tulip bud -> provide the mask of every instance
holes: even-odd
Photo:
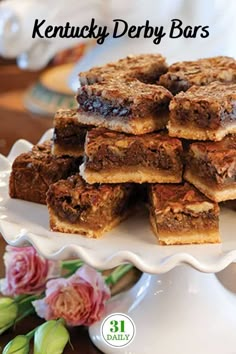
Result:
[[[6,345],[2,353],[3,354],[28,354],[29,352],[29,340],[27,337],[27,336],[22,335],[18,335],[11,341]]]
[[[18,307],[17,305],[12,298],[7,297],[4,297],[0,298],[0,334],[1,334],[7,329],[13,325],[16,318],[17,317]]]
[[[51,320],[46,322],[39,327],[38,328],[35,333],[34,340],[34,354],[46,354],[48,353],[59,354],[63,353],[64,348],[69,340],[69,334],[62,321],[60,320]]]

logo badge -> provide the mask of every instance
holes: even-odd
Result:
[[[125,314],[121,313],[115,313],[108,316],[103,320],[101,328],[101,334],[105,342],[110,346],[116,348],[124,347],[131,343],[135,336],[136,332],[135,324],[131,318]]]

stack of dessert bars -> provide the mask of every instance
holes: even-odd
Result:
[[[220,243],[219,226],[219,202],[236,199],[236,60],[228,57],[217,57],[176,63],[168,67],[164,58],[158,54],[131,56],[79,74],[80,86],[77,96],[78,110],[59,110],[54,117],[54,132],[51,148],[49,142],[33,148],[31,152],[19,156],[13,164],[10,180],[10,197],[48,204],[51,230],[69,233],[76,233],[95,238],[114,227],[135,210],[134,206],[141,202],[139,196],[146,190],[151,227],[160,244]],[[139,185],[144,186],[141,193]]]

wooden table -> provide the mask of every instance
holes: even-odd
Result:
[[[40,73],[21,72],[15,65],[2,65],[0,68],[0,153],[7,154],[15,141],[20,138],[24,138],[31,141],[32,143],[36,143],[43,133],[46,130],[52,126],[52,119],[47,118],[34,115],[24,109],[22,102],[24,91],[24,89],[34,82]],[[87,330],[83,328],[74,328],[71,332],[71,342],[73,345],[74,351],[68,344],[64,353],[67,354],[96,354],[101,353],[93,345],[89,339]],[[2,347],[17,334],[23,334],[28,332],[33,328],[43,322],[35,316],[31,316],[17,325],[15,331],[10,331],[0,337],[0,347]],[[2,258],[6,245],[0,234],[0,278],[4,277],[4,271]]]
[[[12,145],[17,139],[22,138],[26,139],[35,144],[45,131],[52,126],[52,119],[32,114],[23,107],[23,98],[25,89],[36,80],[39,75],[39,73],[22,72],[14,66],[0,66],[0,122],[0,153],[4,154],[8,153]]]

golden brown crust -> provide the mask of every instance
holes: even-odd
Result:
[[[236,121],[236,84],[226,84],[218,82],[214,82],[202,87],[195,86],[191,87],[187,92],[181,92],[174,97],[170,104],[170,120],[168,126],[169,131],[172,136],[177,133],[178,137],[182,136],[184,138],[196,139],[197,135],[201,137],[201,133],[207,137],[211,137],[216,140],[230,132],[235,131]]]
[[[214,200],[221,201],[229,199],[234,199],[236,196],[236,135],[225,137],[221,142],[198,142],[190,144],[186,159],[187,163],[186,165],[185,178],[192,183],[204,193]]]
[[[50,227],[52,231],[66,233],[74,234],[78,234],[84,236],[88,238],[94,238],[96,239],[101,237],[105,233],[111,230],[121,223],[121,222],[127,218],[129,214],[129,213],[128,209],[123,215],[118,216],[112,220],[102,228],[98,229],[94,229],[86,227],[86,225],[82,224],[79,222],[74,225],[75,224],[71,224],[66,220],[61,220],[53,210],[52,208],[48,207],[49,213]]]
[[[219,242],[219,206],[210,200],[189,184],[186,183],[181,185],[154,184],[149,186],[150,219],[153,230],[158,239],[161,244],[181,244],[196,243]]]
[[[182,162],[181,158],[182,150],[182,145],[179,139],[171,138],[165,133],[159,134],[154,133],[136,136],[132,135],[128,135],[123,133],[113,132],[103,128],[96,128],[88,132],[85,145],[85,153],[86,157],[83,177],[90,183],[102,183],[106,182],[113,183],[121,183],[131,181],[136,183],[153,182],[180,182],[182,178]]]
[[[175,245],[196,244],[216,243],[220,243],[221,241],[219,233],[219,230],[210,230],[212,231],[202,233],[198,232],[197,233],[191,232],[184,234],[180,233],[179,235],[175,233],[176,234],[170,233],[162,233],[158,232],[155,221],[154,217],[150,214],[150,221],[152,229],[160,245]]]
[[[84,144],[82,147],[79,145],[74,144],[70,145],[65,145],[61,144],[53,143],[52,148],[52,154],[55,156],[59,157],[66,156],[76,157],[80,157],[82,158],[84,154]]]
[[[187,167],[186,168],[184,175],[184,179],[192,184],[207,197],[212,200],[219,203],[220,202],[236,199],[236,183],[232,183],[231,185],[222,186],[221,185],[219,189],[219,185],[215,182],[206,180],[206,178],[198,176],[197,174],[193,174],[191,170]]]
[[[89,237],[96,237],[109,229],[125,218],[131,206],[133,189],[132,184],[112,185],[105,184],[101,185],[87,185],[79,175],[75,175],[63,181],[60,181],[50,186],[47,195],[47,203],[50,214],[50,220],[51,228],[58,231],[65,232],[81,233]]]
[[[173,174],[172,171],[161,171],[156,169],[150,168],[146,168],[141,166],[137,167],[123,166],[120,168],[112,168],[104,170],[97,172],[86,167],[84,163],[80,167],[81,175],[89,184],[100,183],[136,183],[140,184],[147,183],[180,183],[182,180],[182,170]]]
[[[96,114],[92,114],[88,112],[85,112],[79,108],[78,113],[78,119],[81,123],[109,129],[113,131],[122,132],[129,134],[137,135],[141,135],[155,131],[161,130],[161,129],[165,128],[168,121],[169,113],[167,112],[159,112],[155,114],[151,114],[144,117],[138,117],[131,121],[119,119],[116,117],[109,117],[109,119],[97,113]]]
[[[169,121],[167,126],[169,133],[170,136],[180,138],[194,140],[210,140],[215,142],[220,141],[229,134],[236,134],[236,122],[225,127],[216,129],[218,130],[209,130],[197,127],[193,124],[189,123],[188,126],[179,125],[179,124],[174,121]]]

